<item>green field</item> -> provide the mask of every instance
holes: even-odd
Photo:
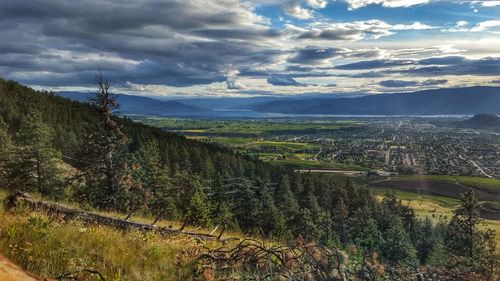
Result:
[[[383,196],[389,192],[395,192],[396,197],[404,200],[411,201],[416,201],[429,203],[436,204],[442,207],[449,208],[453,208],[459,205],[460,201],[459,199],[450,197],[437,195],[419,194],[418,193],[402,191],[393,189],[385,188],[370,188],[371,191],[378,196]]]
[[[182,133],[197,134],[239,135],[252,136],[259,136],[291,133],[304,132],[313,132],[316,130],[335,130],[340,128],[344,128],[362,125],[365,123],[361,121],[341,120],[332,121],[328,120],[297,120],[275,119],[263,121],[259,119],[255,120],[226,120],[204,119],[192,119],[159,117],[149,117],[133,116],[133,120],[154,126],[160,127],[165,129]]]
[[[221,144],[258,158],[264,161],[278,164],[295,169],[324,169],[347,170],[367,170],[358,165],[316,160],[315,156],[322,148],[318,145],[309,143],[278,139],[276,136],[292,134],[307,134],[319,131],[332,130],[365,125],[364,121],[338,120],[290,120],[286,119],[254,120],[232,120],[194,119],[151,117],[135,117],[135,120],[182,134],[191,139]]]
[[[464,176],[435,175],[426,175],[420,176],[400,176],[396,179],[419,180],[433,180],[446,181],[454,183],[458,183],[467,186],[484,190],[496,191],[500,191],[500,179],[494,179],[478,177]]]
[[[271,149],[276,148],[288,152],[294,152],[308,150],[315,150],[317,151],[321,148],[317,145],[307,143],[279,141],[271,139],[244,138],[244,137],[207,137],[203,140],[218,143],[234,147],[234,148],[253,149]]]

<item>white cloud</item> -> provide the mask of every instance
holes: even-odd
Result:
[[[479,4],[484,7],[493,7],[500,6],[500,1],[496,0],[483,0],[481,1],[472,1],[472,4]]]
[[[500,6],[500,1],[486,1],[482,3],[482,6],[487,7],[489,7]]]
[[[390,29],[395,30],[420,30],[433,29],[437,27],[435,27],[424,24],[420,22],[415,22],[411,24],[397,24],[391,27],[393,28]]]
[[[285,2],[284,2],[282,7],[284,12],[288,15],[296,18],[304,20],[309,19],[313,17],[313,11],[309,9],[302,7],[300,1],[298,0],[289,0]]]
[[[301,39],[320,40],[343,41],[356,41],[364,39],[377,39],[394,34],[394,31],[417,30],[423,30],[437,28],[420,22],[416,22],[409,24],[400,24],[392,25],[380,20],[368,20],[366,21],[342,22],[314,22],[305,27],[301,28],[294,26],[288,25],[287,31],[296,35],[296,38]]]
[[[227,89],[243,89],[245,88],[238,80],[239,71],[235,69],[231,69],[226,72],[226,83]]]
[[[322,9],[326,7],[328,2],[327,0],[306,0],[306,4],[311,7],[315,9]]]
[[[431,1],[432,0],[345,0],[349,6],[350,9],[356,9],[364,7],[371,4],[377,4],[381,5],[385,7],[389,7],[393,8],[398,7],[407,7],[416,5],[425,4]]]
[[[488,30],[491,31],[500,31],[500,20],[490,20],[482,22],[479,23],[474,27],[470,29],[470,31],[475,32],[479,32]]]
[[[452,32],[486,32],[488,31],[494,33],[500,33],[500,19],[497,20],[490,20],[477,23],[476,25],[471,27],[466,26],[470,24],[469,23],[465,21],[460,21],[456,22],[455,26],[451,28],[441,30],[443,31]]]

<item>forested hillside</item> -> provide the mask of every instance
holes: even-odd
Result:
[[[494,252],[494,234],[476,228],[481,221],[479,214],[479,204],[473,193],[465,194],[462,199],[465,212],[457,211],[450,223],[441,219],[436,225],[429,219],[417,219],[413,210],[388,193],[383,200],[377,200],[367,189],[355,186],[350,180],[331,176],[299,173],[273,166],[217,146],[199,142],[112,115],[117,105],[109,91],[109,84],[99,76],[98,90],[91,104],[78,103],[46,92],[36,91],[12,81],[0,81],[0,185],[11,191],[27,191],[54,199],[67,201],[106,210],[121,212],[128,219],[135,213],[149,214],[159,220],[166,219],[180,221],[184,225],[227,228],[285,243],[297,238],[318,242],[322,245],[350,249],[352,257],[366,263],[366,258],[374,256],[387,267],[387,271],[397,280],[397,276],[420,265],[448,266],[479,272],[488,277],[493,276],[498,260]]]

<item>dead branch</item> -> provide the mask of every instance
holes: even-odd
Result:
[[[235,246],[231,248],[223,247],[215,249],[207,249],[207,252],[199,256],[196,263],[205,269],[210,268],[210,273],[214,275],[215,280],[226,280],[231,273],[238,272],[242,275],[243,280],[311,280],[332,281],[337,280],[342,281],[346,280],[343,265],[345,257],[338,257],[344,254],[337,250],[333,251],[322,246],[312,243],[293,246],[289,247],[272,244],[268,245],[264,242],[251,239],[244,239]]]

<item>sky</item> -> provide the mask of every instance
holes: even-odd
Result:
[[[119,1],[87,0],[72,1],[62,0],[0,0],[0,77],[15,80],[38,89],[87,91],[93,88],[95,74],[100,70],[117,93],[174,98],[328,95],[334,93],[350,95],[404,92],[446,87],[462,87],[478,85],[500,86],[500,0],[471,1],[459,0],[153,0],[123,0]]]

